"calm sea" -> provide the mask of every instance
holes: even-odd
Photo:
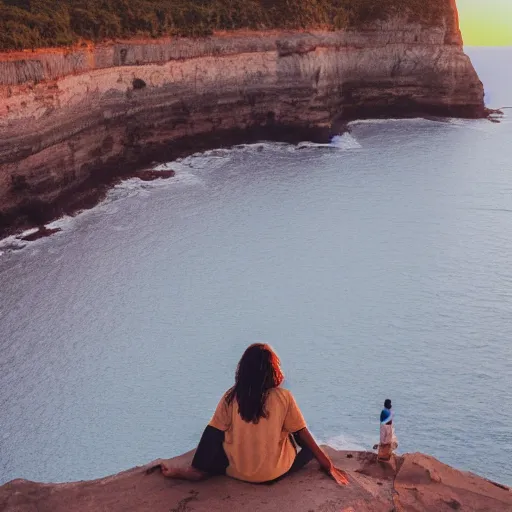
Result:
[[[352,131],[323,146],[304,143],[297,146],[264,143],[211,152],[171,164],[178,174],[175,180],[145,184],[132,179],[114,189],[106,202],[74,219],[61,219],[62,233],[12,252],[4,240],[0,262],[0,483],[18,477],[42,481],[60,481],[100,477],[159,457],[176,455],[194,447],[221,394],[231,385],[237,360],[249,342],[269,341],[281,356],[288,381],[316,437],[340,448],[369,449],[378,439],[378,416],[384,398],[394,399],[400,450],[427,452],[450,464],[512,485],[512,109],[499,125],[484,121],[446,120],[369,121],[352,124]],[[490,106],[512,106],[512,49],[468,49],[486,85]]]

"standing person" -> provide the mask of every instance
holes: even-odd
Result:
[[[392,411],[392,403],[390,399],[386,399],[384,403],[384,408],[381,412],[380,417],[380,442],[378,446],[378,461],[389,461],[395,449],[397,449],[398,445],[397,439],[395,433],[393,421],[394,415]]]
[[[238,365],[234,386],[227,391],[221,399],[214,414],[201,439],[190,468],[174,468],[164,461],[158,463],[163,475],[170,478],[193,480],[201,480],[213,475],[224,474],[243,481],[255,483],[272,483],[302,468],[315,457],[322,467],[340,486],[348,483],[345,473],[335,467],[330,459],[316,443],[309,431],[303,416],[291,392],[281,387],[284,377],[278,356],[268,344],[253,344],[245,351]],[[297,443],[301,449],[297,454]]]

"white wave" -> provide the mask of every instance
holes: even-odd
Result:
[[[60,218],[46,225],[50,229],[59,229],[64,230],[72,225],[74,221],[74,217],[66,215],[66,216]]]
[[[211,158],[223,158],[227,156],[232,150],[228,148],[216,148],[218,149],[213,149],[205,151],[201,153],[200,153],[195,154],[202,157]]]
[[[362,145],[358,141],[351,133],[347,132],[333,137],[330,143],[316,143],[308,141],[304,141],[297,144],[294,148],[299,150],[307,148],[324,148],[341,150],[345,150],[362,149]]]
[[[23,238],[33,234],[37,232],[39,228],[35,227],[36,228],[32,228],[28,229],[17,235],[15,236],[18,238]]]
[[[39,228],[32,228],[24,231],[15,235],[12,235],[0,240],[0,256],[17,251],[24,249],[29,243],[33,244],[39,240],[32,242],[28,242],[21,239],[37,232]]]
[[[325,444],[337,450],[352,451],[366,451],[371,450],[374,444],[378,441],[378,437],[376,437],[376,440],[366,439],[360,439],[343,433],[336,436],[329,438],[324,444]]]
[[[229,161],[237,155],[244,154],[252,154],[265,151],[268,152],[293,152],[304,147],[313,147],[322,146],[310,142],[306,142],[296,145],[280,142],[261,141],[254,143],[237,145],[230,148],[217,149],[191,155],[185,158],[176,160],[165,164],[165,167],[159,166],[155,170],[172,169],[177,172],[176,178],[179,178],[179,172],[184,170],[205,171],[220,169]],[[328,143],[324,147],[331,147]]]
[[[98,205],[93,208],[93,210],[101,209],[115,201],[136,196],[139,192],[142,184],[142,180],[135,178],[130,178],[117,184],[111,189],[109,190],[105,199]]]
[[[146,196],[150,194],[152,190],[169,188],[178,185],[184,185],[188,186],[195,185],[204,184],[203,180],[193,173],[186,166],[173,162],[159,166],[154,170],[164,170],[164,165],[168,169],[173,169],[176,173],[174,177],[149,181],[145,181],[136,177],[127,179],[115,185],[109,192],[106,199],[93,209],[97,210],[104,210],[107,206],[110,213],[116,212],[112,207],[112,203],[120,200],[138,196]]]
[[[172,162],[170,162],[166,163],[160,164],[152,168],[154,169],[151,170],[158,171],[166,171],[173,170],[173,167]]]
[[[373,119],[365,119],[352,121],[348,123],[348,126],[367,125],[381,125],[391,123],[409,123],[438,122],[443,122],[441,121],[431,120],[419,117],[415,118],[395,118]]]
[[[0,256],[4,256],[11,252],[18,251],[24,248],[28,245],[28,242],[23,241],[17,238],[17,236],[12,235],[0,240]]]
[[[329,143],[316,143],[308,141],[302,141],[304,142],[300,142],[294,147],[299,150],[306,148],[333,148],[333,146]]]
[[[169,168],[175,170],[177,174],[174,180],[179,179],[178,175],[180,171],[188,170],[190,173],[190,169],[197,170],[211,170],[216,169],[224,165],[231,155],[232,151],[225,150],[222,154],[215,155],[199,153],[190,156],[181,160],[174,161],[169,164]]]
[[[170,180],[169,179],[169,183],[185,185],[186,186],[201,185],[205,185],[205,182],[199,177],[195,174],[189,171],[183,170],[176,170],[176,176]]]
[[[154,168],[156,170],[167,170],[172,169],[177,172],[176,178],[179,178],[180,171],[193,169],[198,171],[221,168],[230,159],[235,155],[241,153],[252,153],[265,151],[272,152],[285,152],[292,153],[298,150],[322,148],[344,150],[361,149],[361,145],[353,135],[349,133],[345,133],[334,137],[330,143],[317,143],[309,141],[302,141],[297,144],[293,144],[282,142],[263,141],[249,144],[240,144],[227,149],[222,149],[207,151],[203,153],[197,153],[184,158],[160,165]]]
[[[486,133],[491,133],[498,129],[499,129],[501,123],[494,123],[486,119],[480,119],[476,120],[455,118],[451,118],[446,121],[450,126],[455,127],[466,128]]]
[[[20,251],[29,246],[33,248],[45,243],[48,239],[48,237],[43,237],[29,242],[22,239],[37,232],[39,228],[31,228],[15,235],[10,236],[0,240],[0,257],[15,252]],[[62,221],[60,219],[47,225],[48,228],[53,229],[62,229],[62,227],[66,222],[67,218],[63,218]],[[59,232],[52,234],[51,237],[58,235]],[[39,251],[36,249],[35,254]]]
[[[341,135],[333,137],[330,145],[338,149],[345,150],[349,150],[362,149],[362,146],[356,138],[350,133],[346,132]]]
[[[246,144],[241,144],[236,146],[232,149],[238,149],[247,150],[245,149],[261,151],[266,150],[275,150],[282,149],[286,150],[290,148],[294,148],[294,145],[284,142],[259,141],[261,142]]]

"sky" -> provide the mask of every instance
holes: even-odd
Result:
[[[460,18],[460,22],[465,44],[473,46],[512,46],[512,0],[457,0],[458,7]]]

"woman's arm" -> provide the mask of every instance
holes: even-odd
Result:
[[[304,428],[297,433],[302,443],[309,448],[320,465],[322,469],[332,476],[332,477],[338,484],[343,485],[348,484],[347,474],[337,468],[336,468],[325,452],[320,448],[307,428]]]

